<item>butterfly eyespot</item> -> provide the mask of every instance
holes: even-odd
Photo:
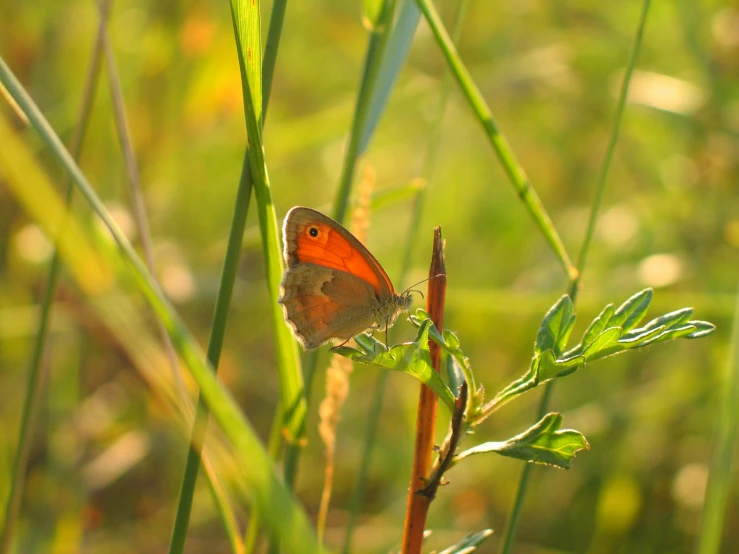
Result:
[[[312,237],[317,237],[319,233],[318,229],[315,227],[311,227],[309,230],[309,235]]]

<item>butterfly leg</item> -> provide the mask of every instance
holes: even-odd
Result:
[[[386,318],[385,335],[385,344],[386,348],[389,352],[390,349],[389,344],[388,334],[389,324],[389,318]]]
[[[358,331],[356,331],[352,333],[350,337],[345,340],[341,343],[330,348],[330,351],[334,351],[334,349],[344,346],[358,334]]]
[[[330,348],[331,351],[334,351],[334,349],[342,347],[346,345],[353,337],[350,337],[341,343]]]

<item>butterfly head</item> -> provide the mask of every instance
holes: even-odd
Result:
[[[425,298],[423,292],[414,288],[417,286],[425,282],[441,277],[446,277],[442,274],[438,274],[417,283],[408,288],[399,295],[398,296],[398,306],[404,311],[408,311],[413,303],[413,294],[415,293],[421,296],[421,298]]]
[[[413,294],[416,293],[423,295],[420,291],[409,289],[407,289],[399,295],[398,294],[396,302],[399,311],[409,311],[413,303]]]

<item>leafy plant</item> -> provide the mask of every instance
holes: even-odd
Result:
[[[523,432],[505,440],[483,443],[458,452],[463,440],[488,417],[517,397],[549,381],[567,376],[600,359],[644,347],[681,338],[692,339],[705,337],[714,332],[715,326],[709,322],[691,319],[694,310],[685,308],[657,317],[640,327],[652,300],[653,290],[646,289],[634,295],[617,307],[609,303],[590,324],[577,345],[566,351],[575,320],[574,308],[569,296],[564,295],[551,307],[544,317],[535,338],[533,355],[528,370],[486,402],[484,387],[476,382],[470,362],[462,351],[458,337],[451,331],[438,332],[427,313],[420,309],[409,320],[419,328],[414,341],[389,348],[372,336],[360,335],[356,340],[358,348],[342,347],[333,349],[354,361],[408,374],[430,388],[449,410],[451,422],[447,437],[439,451],[430,480],[415,493],[434,497],[446,471],[469,456],[490,453],[515,458],[526,462],[568,469],[579,452],[591,448],[583,434],[574,429],[562,429],[563,419],[560,413],[549,413]],[[432,366],[429,347],[431,341],[438,345],[461,377],[462,385],[445,383]]]

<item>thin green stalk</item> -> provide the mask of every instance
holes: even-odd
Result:
[[[441,141],[441,132],[445,110],[451,90],[451,74],[446,70],[442,79],[439,104],[435,119],[431,126],[430,137],[424,158],[421,174],[425,186],[419,189],[414,200],[406,248],[402,259],[401,284],[405,278],[409,270],[413,252],[416,247],[420,220],[428,190],[428,185],[431,180],[434,164]],[[469,8],[470,0],[460,0],[452,26],[451,39],[453,44],[457,44],[460,39],[465,19]]]
[[[366,429],[364,443],[364,451],[355,488],[349,508],[349,520],[342,550],[343,554],[349,554],[355,524],[362,502],[366,485],[366,477],[370,466],[371,454],[373,449],[384,397],[389,371],[380,371],[375,388],[372,406],[368,415],[368,422]]]
[[[575,272],[571,274],[571,279],[568,285],[569,293],[574,305],[576,300],[579,287],[580,277],[587,259],[587,253],[590,247],[600,206],[608,175],[611,161],[619,135],[620,125],[624,110],[630,82],[640,51],[651,0],[644,0],[641,14],[621,88],[610,136],[600,173],[597,182],[587,230],[578,259],[578,265]],[[513,507],[502,538],[499,553],[504,554],[509,554],[512,548],[532,469],[532,464],[525,464],[522,472]],[[549,411],[549,403],[555,382],[551,381],[545,385],[537,412],[537,421]]]
[[[275,472],[261,441],[235,401],[218,381],[199,346],[167,299],[162,295],[142,261],[38,108],[0,57],[0,81],[19,105],[50,152],[70,173],[77,188],[107,229],[116,245],[116,251],[104,248],[96,258],[90,252],[91,246],[85,243],[83,235],[79,237],[82,259],[92,272],[90,278],[77,267],[69,268],[78,283],[94,296],[111,286],[111,267],[123,261],[129,270],[139,291],[159,318],[163,320],[178,353],[199,387],[216,421],[232,446],[233,463],[240,470],[233,481],[242,499],[263,513],[270,533],[282,540],[287,551],[308,554],[319,550],[314,531],[303,509]],[[27,210],[42,226],[47,234],[54,235],[65,213],[49,180],[20,134],[13,129],[5,117],[0,117],[0,169],[14,194],[19,198]],[[68,261],[76,261],[78,253],[73,242],[63,240],[59,249]],[[80,235],[82,228],[75,226],[75,234]],[[39,196],[48,198],[48,202],[38,201]]]
[[[278,404],[281,421],[280,428],[284,430],[287,441],[285,470],[287,486],[291,486],[297,468],[298,449],[304,435],[307,410],[303,376],[296,342],[285,324],[281,306],[276,302],[279,296],[283,270],[283,264],[277,220],[271,194],[269,175],[265,160],[262,136],[262,123],[263,119],[261,57],[255,54],[261,49],[259,1],[231,0],[232,19],[240,66],[248,141],[247,149],[256,200],[271,308],[280,384],[280,400]],[[274,36],[279,40],[280,33],[276,32]]]
[[[136,161],[127,120],[122,89],[113,50],[106,29],[104,35],[104,47],[116,126],[125,162],[131,194],[134,218],[147,266],[151,273],[155,274],[155,261],[150,229]],[[205,468],[208,481],[215,504],[232,548],[236,552],[244,551],[235,515],[218,476],[210,463],[206,463]],[[181,406],[185,410],[190,407],[188,393],[183,381],[174,347],[161,321],[157,319],[155,323],[163,343],[166,356],[168,360]],[[220,348],[214,360],[209,354],[209,361],[213,367],[217,367],[220,352]],[[175,524],[176,531],[172,533],[179,538],[182,530]],[[236,253],[236,263],[240,252],[241,242]],[[195,437],[200,445],[204,437]],[[248,209],[248,193],[244,212]],[[176,522],[182,523],[182,519],[176,516]],[[229,277],[235,279],[235,271]],[[235,270],[235,264],[232,259],[229,263],[234,265]],[[243,236],[243,223],[240,236]],[[184,544],[184,535],[180,538]],[[184,513],[178,510],[177,515]],[[228,294],[230,302],[230,290]]]
[[[264,50],[262,69],[262,84],[263,120],[265,119],[271,93],[274,72],[285,14],[287,0],[274,0],[271,12],[267,38]]]
[[[344,155],[339,185],[333,204],[332,217],[337,221],[343,224],[346,214],[358,159],[362,152],[363,145],[367,142],[364,138],[373,93],[377,84],[377,79],[382,59],[390,34],[395,7],[395,0],[385,0],[381,7],[376,21],[371,29],[351,127],[349,134],[349,142]],[[309,394],[317,368],[318,352],[314,351],[307,354],[305,362],[305,379],[307,395]]]
[[[225,335],[226,326],[238,265],[252,186],[247,157],[245,156],[242,165],[242,170],[237,193],[229,236],[211,327],[211,332],[207,348],[207,359],[214,371],[217,371]],[[169,548],[170,554],[178,554],[183,552],[186,539],[194,492],[200,465],[200,458],[209,416],[208,407],[201,394],[198,400],[186,463],[180,490],[178,505]]]
[[[739,287],[737,292],[730,354],[727,365],[726,374],[719,388],[722,392],[721,401],[711,460],[711,465],[706,495],[700,535],[696,551],[700,554],[717,554],[720,550],[723,530],[731,484],[733,459],[739,432]]]
[[[620,132],[620,126],[627,98],[631,79],[640,51],[648,13],[650,5],[650,0],[645,0],[642,7],[642,11],[631,53],[621,86],[612,129],[599,174],[584,240],[578,258],[577,266],[578,270],[577,275],[570,288],[570,296],[574,303],[578,287],[587,259],[602,201],[603,194],[609,173],[614,151]]]
[[[459,55],[436,10],[430,0],[416,0],[438,43],[460,87],[488,137],[501,165],[524,205],[556,255],[567,276],[571,279],[576,279],[576,270],[570,259],[558,233],[533,187],[503,134],[499,130],[490,110]]]
[[[384,47],[387,41],[394,11],[395,0],[384,0],[378,20],[371,30],[358,94],[349,137],[349,143],[344,156],[340,180],[333,206],[332,216],[338,223],[343,223],[346,213],[357,162],[361,153],[362,136],[370,105],[371,97],[376,81]]]
[[[141,246],[148,269],[152,274],[156,274],[154,256],[149,223],[142,191],[141,190],[138,166],[133,149],[125,108],[121,84],[113,50],[105,26],[104,47],[106,59],[106,64],[111,94],[115,124],[127,172],[132,204],[132,210]],[[156,324],[163,343],[166,356],[170,366],[177,392],[184,407],[187,394],[172,343],[169,339],[161,322],[157,320]]]
[[[282,408],[278,406],[273,420],[268,443],[268,453],[271,460],[277,460],[279,457],[283,440],[282,429]],[[262,519],[256,511],[252,510],[244,537],[244,550],[245,554],[253,553],[256,547],[262,522]]]
[[[123,153],[130,186],[134,216],[147,267],[151,273],[155,274],[155,262],[150,229],[143,194],[141,190],[139,173],[128,126],[121,84],[113,50],[106,31],[103,39],[117,131]],[[206,472],[214,501],[230,543],[235,553],[244,550],[235,516],[218,477],[214,472],[211,464],[206,464]],[[189,408],[188,395],[179,367],[174,347],[161,321],[157,319],[156,324],[164,345],[165,353],[169,363],[181,405],[185,409]],[[181,526],[184,522],[186,533],[187,521],[184,515],[189,515],[189,509],[182,505],[183,510],[177,510],[173,535],[177,539],[173,541],[176,545],[184,544],[185,535]],[[217,367],[220,350],[216,353],[208,351],[208,359],[213,367]],[[198,448],[199,454],[204,436],[196,436]],[[224,265],[234,265],[237,261],[227,260]],[[235,271],[228,274],[233,279],[235,275]],[[232,291],[226,291],[229,300]],[[240,241],[236,255],[238,255],[241,245]],[[200,419],[195,418],[196,423],[202,423]],[[248,193],[245,207],[248,208]],[[188,453],[194,452],[192,447]],[[185,490],[190,490],[186,485]],[[223,320],[225,325],[225,314]],[[218,331],[223,333],[224,329]]]
[[[10,489],[5,512],[5,518],[0,539],[0,554],[7,554],[11,546],[24,488],[24,478],[26,471],[30,445],[45,377],[44,366],[44,354],[47,347],[49,322],[59,274],[60,261],[59,250],[55,248],[49,266],[47,280],[41,304],[39,324],[34,344],[22,417]],[[105,0],[100,6],[100,20],[84,85],[80,108],[80,113],[71,142],[70,151],[75,160],[79,159],[88,126],[96,92],[101,65],[103,41],[110,2]],[[65,205],[70,206],[74,187],[71,177],[66,180]]]
[[[248,139],[248,154],[259,218],[260,231],[267,275],[267,283],[271,302],[272,318],[280,380],[280,400],[283,411],[283,425],[291,441],[300,442],[304,429],[306,409],[303,379],[297,345],[285,323],[281,306],[277,302],[283,270],[282,250],[280,244],[277,220],[272,199],[268,170],[265,162],[261,128],[262,106],[256,103],[257,97],[261,99],[261,73],[252,70],[253,61],[247,64],[245,55],[258,25],[258,2],[232,0],[232,16],[239,52]]]
[[[451,87],[451,77],[447,71],[442,80],[440,97],[435,119],[432,124],[421,171],[424,186],[417,191],[413,203],[411,219],[405,250],[401,262],[400,283],[404,282],[410,267],[413,249],[417,243],[419,223],[429,183],[432,177],[433,165],[440,142],[443,119]],[[364,440],[362,460],[349,509],[349,519],[342,551],[345,554],[350,552],[354,527],[364,496],[368,471],[373,449],[387,382],[388,372],[382,371],[378,377],[375,389],[373,404],[370,412]],[[471,0],[462,0],[458,3],[452,30],[452,41],[458,43]]]
[[[211,366],[217,371],[225,333],[225,329],[242,246],[244,230],[253,183],[248,150],[244,156],[226,253],[212,322],[207,354]],[[192,431],[191,441],[182,481],[176,517],[170,547],[170,554],[181,553],[184,547],[197,477],[200,464],[200,455],[208,421],[208,406],[200,396],[197,403],[196,416]],[[277,51],[277,44],[279,40],[285,8],[285,0],[277,0],[273,8],[273,17],[270,23],[269,40],[265,48],[264,71],[262,100],[263,104],[262,113],[265,118],[268,104]],[[248,532],[243,552],[250,552],[254,541]],[[279,430],[282,421],[281,410],[278,409],[277,424]],[[269,454],[272,459],[276,458],[275,450],[270,443]],[[252,510],[252,520],[257,521],[256,510]],[[282,439],[279,432],[276,440]]]

